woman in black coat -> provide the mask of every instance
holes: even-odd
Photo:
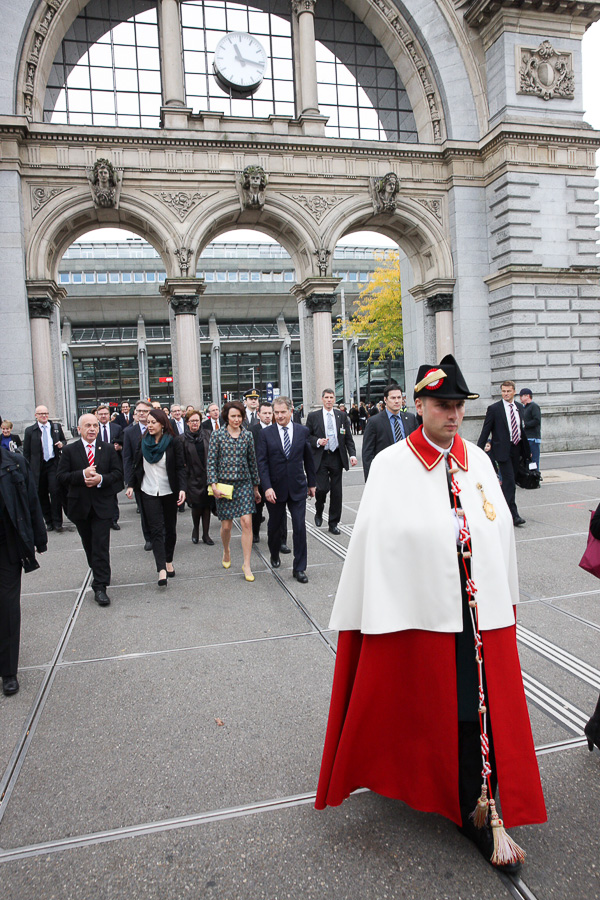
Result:
[[[593,751],[594,743],[600,750],[600,696],[599,696],[595,710],[584,729],[588,744],[589,750]],[[600,540],[600,504],[596,509],[591,521],[590,527],[590,531],[592,535],[596,540]]]
[[[183,449],[180,441],[176,439],[169,419],[162,409],[152,409],[148,414],[147,429],[137,449],[134,459],[132,475],[127,490],[127,496],[131,499],[135,489],[139,490],[147,524],[150,530],[152,547],[157,567],[159,586],[166,586],[168,578],[174,577],[173,556],[176,543],[177,508],[185,502],[186,497],[187,479]]]
[[[201,413],[197,410],[192,409],[186,413],[185,418],[187,427],[183,433],[179,435],[178,440],[182,443],[187,473],[187,502],[192,510],[193,531],[191,540],[195,544],[199,544],[199,525],[202,518],[202,541],[208,545],[215,545],[209,534],[210,519],[214,502],[207,491],[206,463],[211,432],[201,428]]]

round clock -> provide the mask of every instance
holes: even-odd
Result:
[[[267,55],[259,41],[248,33],[238,32],[232,32],[225,35],[219,42],[216,47],[213,65],[216,78],[220,86],[227,92],[231,91],[241,94],[251,94],[259,87],[264,77],[267,63]]]

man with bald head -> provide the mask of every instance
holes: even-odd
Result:
[[[80,417],[78,428],[81,439],[68,444],[63,451],[58,468],[58,478],[67,500],[67,514],[77,527],[93,575],[92,586],[96,602],[101,606],[107,606],[111,603],[106,591],[111,579],[110,559],[110,528],[117,509],[117,494],[123,487],[123,469],[120,457],[112,443],[105,443],[98,439],[99,423],[95,415],[86,413]]]

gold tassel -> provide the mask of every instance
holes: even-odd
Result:
[[[492,864],[499,865],[505,865],[518,862],[523,862],[526,856],[525,852],[507,833],[497,812],[494,800],[489,801],[494,848],[493,854],[490,860]]]
[[[487,785],[482,785],[482,791],[475,808],[470,816],[476,828],[481,829],[486,825],[488,819],[489,803],[487,792]]]

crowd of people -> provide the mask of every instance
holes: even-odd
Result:
[[[10,421],[1,422],[0,461],[0,673],[6,696],[18,692],[21,573],[39,567],[34,554],[46,551],[49,531],[63,531],[63,513],[75,524],[92,574],[93,597],[101,608],[110,605],[110,530],[119,530],[119,492],[135,501],[146,551],[152,552],[161,591],[174,579],[179,512],[191,508],[191,542],[215,545],[209,531],[213,514],[219,520],[223,569],[232,568],[232,525],[240,521],[243,579],[252,584],[252,550],[268,510],[267,539],[271,568],[280,568],[281,554],[293,553],[292,576],[299,584],[307,584],[307,498],[315,498],[314,525],[340,536],[343,472],[358,464],[354,435],[361,434],[365,487],[333,607],[330,628],[340,631],[329,718],[316,806],[338,805],[359,785],[404,801],[416,809],[438,812],[453,820],[492,865],[514,874],[525,854],[507,835],[494,803],[499,789],[508,826],[545,822],[546,815],[516,647],[514,607],[518,599],[514,527],[526,524],[516,508],[515,485],[522,465],[539,470],[542,415],[530,388],[522,388],[518,404],[514,381],[501,384],[501,399],[488,407],[477,445],[466,443],[458,433],[471,392],[455,359],[448,355],[437,366],[421,365],[414,390],[414,414],[398,384],[387,385],[380,406],[336,404],[333,387],[322,391],[321,408],[310,411],[304,425],[290,398],[262,399],[257,391],[205,410],[140,400],[132,407],[125,400],[117,414],[104,404],[78,418],[78,438],[68,443],[60,424],[49,421],[48,408],[40,404],[21,444]],[[590,749],[600,745],[600,702],[586,729]],[[443,755],[429,738],[432,709],[446,748]],[[600,538],[600,506],[592,525]],[[288,547],[287,513],[292,524],[292,548]]]

